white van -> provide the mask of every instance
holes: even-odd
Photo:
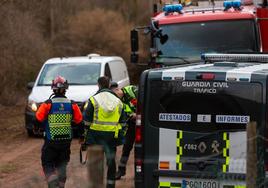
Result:
[[[51,83],[55,76],[60,75],[67,79],[69,84],[69,88],[66,93],[66,95],[68,98],[77,102],[80,107],[91,96],[97,92],[98,88],[97,83],[97,79],[101,76],[107,76],[111,78],[111,80],[117,82],[120,87],[125,87],[123,86],[129,85],[129,77],[126,65],[124,61],[121,57],[113,56],[101,56],[97,54],[92,54],[82,57],[73,57],[53,58],[46,61],[42,67],[35,82],[30,82],[27,87],[32,90],[28,98],[27,104],[25,112],[25,126],[29,135],[33,135],[33,129],[35,113],[39,105],[43,102],[49,98],[52,93],[51,87]]]

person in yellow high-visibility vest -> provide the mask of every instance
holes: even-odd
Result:
[[[85,126],[89,126],[85,138],[85,143],[90,146],[91,145],[102,145],[104,149],[106,159],[108,168],[107,175],[107,181],[106,188],[115,188],[115,182],[116,164],[115,160],[116,152],[116,147],[123,143],[123,136],[121,123],[125,123],[126,118],[125,113],[123,109],[123,104],[116,94],[110,90],[110,79],[105,76],[99,78],[98,81],[99,91],[88,100],[88,103],[83,115]]]

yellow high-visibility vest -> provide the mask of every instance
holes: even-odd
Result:
[[[115,139],[116,137],[117,139],[119,130],[123,128],[122,127],[119,122],[120,117],[122,112],[123,104],[119,98],[109,92],[102,92],[98,94],[89,98],[94,108],[94,112],[93,121],[90,126],[90,129],[97,131],[101,131],[114,132],[115,134]]]

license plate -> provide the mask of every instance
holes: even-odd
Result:
[[[182,182],[182,187],[185,188],[217,188],[219,187],[219,183],[217,181],[211,180],[195,179],[183,179]]]

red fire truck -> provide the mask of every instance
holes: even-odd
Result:
[[[150,26],[141,27],[137,27],[131,31],[131,63],[137,63],[139,55],[138,35],[138,31],[142,30],[149,35],[151,39],[150,46],[150,56],[147,62],[153,67],[157,67],[180,64],[191,63],[195,62],[200,59],[200,54],[209,52],[216,53],[251,53],[268,52],[268,17],[267,0],[260,5],[249,4],[245,6],[238,0],[232,1],[224,1],[222,7],[214,6],[207,8],[185,8],[180,4],[167,4],[163,6],[163,11],[154,13],[156,14],[151,18],[151,22]]]

